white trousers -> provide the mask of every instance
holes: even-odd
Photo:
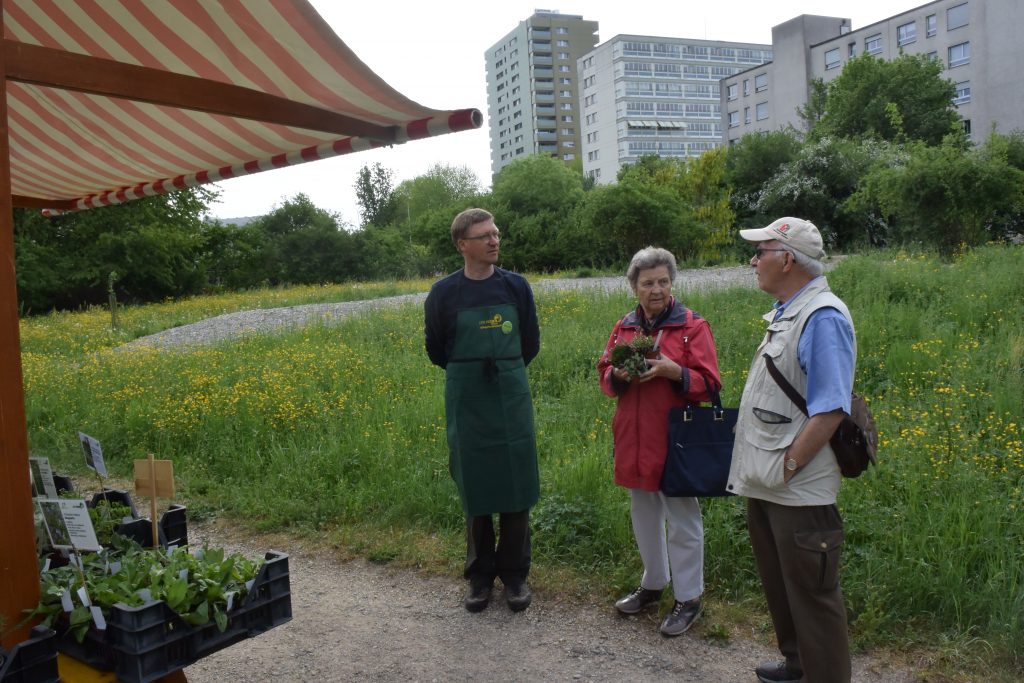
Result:
[[[660,590],[671,582],[675,599],[682,602],[699,597],[703,592],[703,559],[704,551],[702,517],[697,498],[668,497],[660,493],[631,488],[631,517],[634,534],[644,567],[644,573],[640,583],[643,588]]]

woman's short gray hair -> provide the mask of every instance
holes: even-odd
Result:
[[[667,267],[670,279],[673,283],[677,276],[677,267],[674,255],[666,249],[649,246],[638,251],[632,258],[626,273],[626,277],[632,288],[635,288],[641,271],[663,266]]]
[[[790,248],[780,243],[780,246],[794,257],[794,261],[811,277],[818,277],[824,273],[824,266],[822,262],[803,253]]]

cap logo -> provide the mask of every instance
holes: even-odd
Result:
[[[783,237],[787,237],[790,226],[787,222],[782,225],[775,227],[775,231]]]

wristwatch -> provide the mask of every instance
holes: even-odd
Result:
[[[787,457],[784,463],[785,469],[789,471],[794,472],[798,469],[798,464],[796,460],[790,457]]]

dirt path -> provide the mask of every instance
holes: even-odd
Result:
[[[753,666],[776,656],[772,648],[751,636],[735,635],[725,645],[707,635],[707,624],[717,622],[712,611],[690,633],[670,640],[658,634],[655,614],[621,618],[610,605],[562,598],[546,586],[535,586],[535,600],[528,610],[515,614],[507,608],[498,589],[489,608],[475,615],[461,607],[466,584],[455,576],[425,576],[412,571],[356,561],[343,562],[284,538],[243,538],[206,527],[189,530],[193,545],[206,541],[255,558],[270,549],[288,552],[293,621],[207,657],[184,671],[190,683],[289,681],[587,681],[607,683],[626,681],[704,681],[726,683],[755,681]],[[893,667],[869,656],[854,658],[855,683],[909,683],[916,679],[912,672]]]

